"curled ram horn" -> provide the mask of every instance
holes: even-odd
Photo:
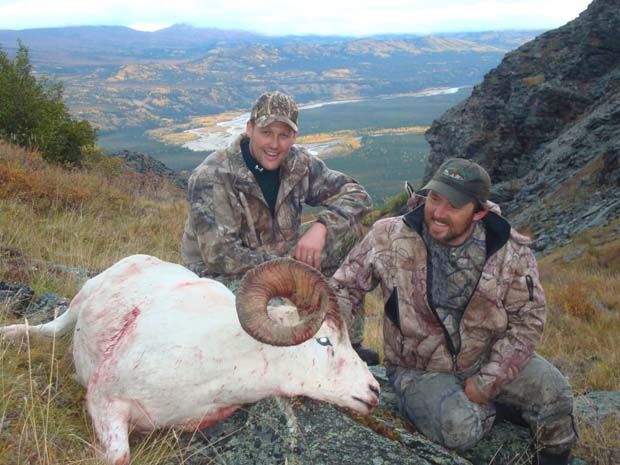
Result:
[[[321,273],[312,267],[291,258],[281,258],[266,262],[247,272],[242,279],[237,292],[236,307],[240,324],[248,334],[261,342],[276,346],[288,346],[300,344],[312,337],[319,329],[327,315],[340,327],[343,323],[338,311],[335,296]],[[289,298],[297,308],[300,320],[297,324],[290,326],[280,324],[269,317],[267,306],[270,300],[275,297]]]

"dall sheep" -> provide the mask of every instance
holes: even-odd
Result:
[[[220,282],[198,276],[182,266],[145,255],[135,255],[123,259],[87,282],[72,301],[67,312],[49,323],[36,326],[13,325],[0,328],[0,334],[14,338],[27,332],[53,337],[67,333],[74,326],[73,353],[77,379],[87,389],[86,402],[105,460],[113,465],[126,465],[129,461],[128,435],[131,430],[147,431],[163,427],[177,427],[186,430],[196,430],[228,417],[240,406],[271,396],[305,396],[368,413],[378,402],[379,385],[351,346],[345,324],[337,311],[336,301],[320,272],[292,259],[280,259],[265,263],[246,273],[236,296]],[[288,297],[298,308],[297,324],[289,325],[277,321],[267,303],[275,296]]]

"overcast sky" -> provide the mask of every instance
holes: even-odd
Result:
[[[473,31],[515,29],[550,29],[558,27],[575,18],[587,7],[592,0],[326,0],[291,1],[287,0],[74,0],[0,0],[0,29],[19,29],[81,25],[124,25],[143,30],[152,30],[176,23],[185,23],[196,26],[247,30],[271,35],[306,34],[368,35],[382,33],[408,33],[425,34],[435,32]]]

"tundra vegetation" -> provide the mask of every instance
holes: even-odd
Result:
[[[10,59],[7,54],[0,48],[0,136],[5,140],[13,141],[21,146],[38,149],[47,161],[72,166],[80,166],[86,151],[92,152],[96,138],[95,131],[89,122],[72,118],[63,100],[63,84],[46,78],[36,78],[30,61],[28,48],[20,43],[14,58]]]
[[[28,284],[39,296],[45,292],[55,292],[68,297],[75,295],[82,282],[79,277],[44,264],[59,264],[100,271],[123,257],[136,253],[148,253],[173,262],[179,262],[178,245],[187,208],[184,192],[162,179],[129,171],[110,163],[95,164],[83,169],[68,169],[45,162],[40,154],[0,141],[0,280]],[[590,232],[575,239],[572,245],[541,258],[540,265],[550,311],[545,337],[540,352],[559,366],[570,378],[576,395],[595,390],[620,390],[620,361],[615,342],[620,329],[620,242],[609,242],[609,229],[620,226],[616,223]],[[0,462],[4,464],[56,464],[97,463],[94,450],[95,438],[84,404],[84,390],[72,377],[70,337],[54,341],[33,337],[17,344],[0,343]],[[132,464],[165,463],[171,459],[180,462],[190,453],[175,432],[159,431],[146,436],[132,435]],[[611,424],[596,433],[583,425],[576,455],[592,463],[603,465],[610,449],[620,447],[620,424]],[[381,351],[381,303],[375,294],[367,299],[366,343]],[[19,322],[5,307],[0,309],[0,324]],[[384,207],[382,214],[393,213]]]
[[[0,137],[0,280],[29,285],[38,297],[48,291],[72,298],[81,286],[84,278],[50,265],[56,264],[96,271],[103,270],[123,257],[138,253],[147,253],[172,262],[179,262],[179,243],[187,210],[186,193],[165,180],[151,174],[139,174],[123,167],[118,160],[107,158],[90,140],[79,146],[79,164],[51,158],[43,147],[29,143],[37,138],[28,137],[22,141],[4,132]],[[575,238],[571,244],[540,258],[541,277],[548,297],[549,315],[544,341],[539,350],[568,376],[577,395],[596,390],[620,390],[620,357],[617,350],[617,335],[620,331],[620,240],[610,240],[610,231],[620,229],[620,219],[611,224],[593,229]],[[84,390],[73,377],[69,336],[52,341],[31,337],[14,344],[0,340],[0,464],[97,464],[94,432],[84,404]],[[163,430],[144,436],[131,436],[132,464],[183,463],[192,453],[176,432]],[[581,440],[574,454],[590,463],[609,465],[609,450],[620,448],[620,426],[616,422],[595,430],[581,424]],[[381,321],[383,304],[375,293],[367,298],[366,345],[382,351]],[[387,200],[382,208],[370,213],[365,222],[369,224],[381,216],[397,214],[405,198],[401,195]],[[20,64],[25,76],[30,76],[27,53],[12,62],[1,54],[3,71]],[[0,305],[0,325],[20,322],[10,311],[8,305]],[[31,78],[30,83],[42,98],[38,103],[44,106],[47,97],[61,94],[48,94]],[[8,141],[20,143],[25,149]]]

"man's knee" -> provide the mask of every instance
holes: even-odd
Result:
[[[447,378],[447,384],[442,384],[442,375],[428,383],[411,383],[402,395],[403,409],[409,419],[416,427],[425,436],[447,448],[457,450],[465,450],[474,446],[484,435],[492,425],[494,417],[494,410],[492,406],[481,406],[470,401],[466,397],[461,386]]]
[[[442,412],[440,419],[441,435],[441,439],[440,443],[447,448],[461,451],[469,449],[481,440],[484,435],[484,431],[481,416],[475,407],[468,409],[453,410],[446,412]]]
[[[506,398],[514,405],[520,405],[526,415],[531,416],[533,421],[542,421],[546,418],[555,418],[570,415],[573,409],[573,398],[572,389],[568,381],[557,368],[543,358],[535,354],[532,359],[526,366],[518,378],[506,391]]]
[[[530,361],[516,379],[505,388],[498,398],[500,402],[512,405],[520,409],[523,420],[528,424],[540,447],[554,453],[560,452],[571,448],[577,440],[577,434],[572,417],[573,405],[573,398],[572,389],[567,379],[561,374],[557,368],[535,353]]]
[[[555,415],[568,415],[572,413],[573,405],[573,398],[572,389],[567,379],[556,368],[549,364],[551,368],[541,374],[542,386],[540,386],[540,401],[543,411],[547,411],[552,410]]]

